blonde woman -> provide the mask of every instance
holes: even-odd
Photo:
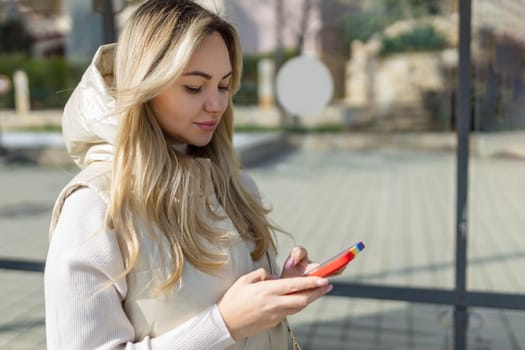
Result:
[[[326,278],[303,277],[304,269],[312,265],[304,248],[294,247],[280,273],[275,265],[274,228],[268,221],[255,184],[241,169],[232,147],[233,118],[231,98],[240,84],[241,54],[237,36],[232,25],[188,0],[151,0],[142,4],[131,17],[122,32],[118,44],[101,47],[66,105],[63,120],[63,132],[70,154],[82,170],[61,192],[55,206],[50,229],[51,239],[45,273],[46,327],[48,349],[287,349],[289,337],[285,323],[286,316],[297,312],[332,289]]]

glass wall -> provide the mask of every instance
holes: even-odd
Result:
[[[472,123],[471,184],[470,209],[471,221],[469,253],[468,287],[475,290],[522,293],[525,287],[525,282],[519,274],[525,263],[525,242],[523,232],[525,217],[521,204],[525,191],[525,184],[522,180],[525,173],[525,116],[523,106],[525,99],[524,63],[525,43],[525,36],[521,30],[525,8],[520,1],[507,0],[498,2],[492,1],[476,1],[473,6],[472,29],[473,71],[472,102]]]
[[[312,260],[320,261],[357,241],[363,241],[366,247],[334,281],[406,288],[453,289],[455,272],[456,136],[456,109],[458,66],[458,15],[452,2],[355,2],[344,18],[348,49],[344,64],[344,91],[317,117],[308,115],[298,120],[302,129],[290,131],[290,139],[295,149],[272,162],[247,169],[258,184],[265,200],[273,206],[272,219],[293,236],[296,243],[306,247]],[[338,349],[355,347],[361,349],[443,349],[451,345],[453,337],[452,308],[447,306],[387,301],[329,297],[290,319],[306,349]],[[293,243],[286,235],[279,235],[282,262]],[[323,60],[335,73],[338,66],[330,66],[335,55],[331,51],[322,53],[330,59]],[[341,117],[339,128],[328,132],[328,126],[333,126],[338,112]],[[323,43],[328,51],[335,33],[331,32]]]
[[[313,261],[321,261],[360,240],[366,247],[343,272],[332,278],[337,290],[288,319],[303,349],[451,349],[453,345],[453,305],[396,301],[396,294],[376,299],[343,297],[336,292],[346,282],[375,287],[452,291],[455,287],[456,201],[459,16],[456,1],[420,0],[201,0],[197,1],[230,20],[238,30],[244,53],[242,86],[235,97],[235,145],[247,173],[256,181],[273,223],[285,232],[276,232],[279,250],[278,261],[282,265],[293,245],[304,245]],[[90,1],[26,1],[0,2],[1,35],[17,27],[18,40],[0,40],[0,88],[10,85],[0,96],[0,297],[0,348],[45,349],[45,335],[42,272],[47,251],[49,214],[60,189],[78,172],[59,139],[62,108],[107,30]],[[472,65],[467,290],[479,292],[523,293],[525,287],[521,272],[525,266],[525,215],[521,203],[525,195],[525,138],[524,33],[525,6],[519,1],[472,0]],[[283,64],[300,55],[314,58],[328,69],[334,86],[331,101],[321,110],[301,115],[286,111],[276,93],[275,78]],[[467,335],[470,349],[524,349],[522,336],[523,312],[494,309],[469,308]],[[28,83],[25,104],[16,106],[14,73],[25,70]],[[121,11],[113,18],[116,30],[141,1],[115,1]],[[306,103],[309,85],[307,73],[299,90]]]

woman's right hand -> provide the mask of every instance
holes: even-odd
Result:
[[[327,279],[316,277],[298,277],[278,279],[261,268],[240,277],[229,289],[218,303],[218,308],[233,339],[237,340],[257,334],[275,326],[287,316],[298,312],[320,297],[329,292],[332,288]]]

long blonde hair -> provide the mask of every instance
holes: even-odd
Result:
[[[115,91],[120,120],[119,135],[116,142],[111,191],[106,221],[117,233],[124,252],[126,267],[125,275],[133,269],[140,254],[140,223],[154,239],[158,233],[169,242],[172,272],[160,288],[167,291],[180,280],[184,264],[188,262],[200,270],[209,273],[217,272],[228,263],[227,248],[232,234],[213,227],[213,221],[222,219],[210,208],[211,196],[214,195],[243,238],[254,242],[255,247],[251,254],[254,260],[260,259],[269,248],[274,247],[273,227],[266,218],[267,211],[253,194],[247,191],[241,180],[240,165],[232,147],[233,127],[233,111],[231,97],[239,88],[242,63],[242,57],[238,37],[233,27],[218,16],[187,0],[150,0],[141,5],[129,19],[119,38],[115,63]],[[220,33],[228,49],[232,68],[229,104],[209,144],[203,147],[189,146],[187,155],[179,153],[168,143],[148,102],[178,78],[195,50],[205,37],[214,32]],[[210,161],[198,161],[203,158]]]

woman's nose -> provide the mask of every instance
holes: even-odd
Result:
[[[204,104],[204,108],[207,112],[212,113],[219,113],[223,111],[226,107],[227,101],[227,94],[225,94],[221,91],[213,91],[215,92],[210,92],[210,93],[207,97]]]

